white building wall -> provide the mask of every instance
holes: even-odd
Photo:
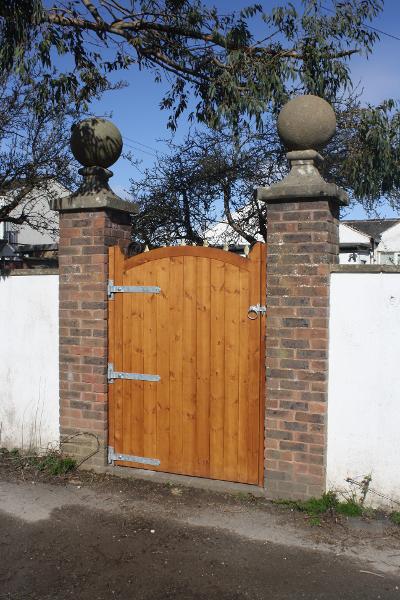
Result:
[[[383,232],[381,238],[381,240],[376,251],[378,262],[380,264],[400,265],[400,223],[397,223]]]
[[[387,229],[382,233],[381,240],[377,248],[378,251],[387,252],[400,252],[400,223],[398,223]]]
[[[45,449],[47,445],[59,442],[58,325],[58,275],[29,275],[21,276],[0,277],[0,447]]]
[[[331,274],[330,344],[329,373],[327,489],[348,489],[347,477],[362,479],[366,475],[372,475],[371,488],[400,502],[400,273],[343,273]],[[387,504],[386,500],[370,492],[366,499],[374,505]]]

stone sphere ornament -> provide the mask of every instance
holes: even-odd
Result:
[[[117,127],[110,121],[106,119],[98,117],[92,117],[83,120],[72,126],[72,132],[70,142],[71,149],[74,156],[84,167],[102,167],[106,169],[117,161],[121,154],[123,145],[121,133]]]
[[[334,111],[331,105],[325,99],[312,95],[303,95],[295,98],[286,103],[283,107],[279,115],[277,123],[278,133],[284,145],[289,151],[300,150],[317,150],[322,148],[330,141],[334,134],[336,129],[336,119]]]

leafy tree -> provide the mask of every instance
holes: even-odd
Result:
[[[207,230],[224,216],[238,237],[242,236],[250,243],[254,242],[257,232],[265,233],[265,215],[262,207],[258,206],[253,193],[254,186],[280,179],[282,171],[276,159],[283,151],[277,139],[276,128],[272,126],[252,135],[243,130],[241,135],[232,136],[230,129],[204,132],[198,131],[188,137],[182,145],[176,145],[170,142],[170,154],[158,158],[153,168],[146,170],[140,180],[132,182],[131,192],[140,209],[139,215],[135,217],[133,225],[133,238],[150,245],[168,244],[181,242],[201,244]]]
[[[226,16],[197,0],[89,0],[3,0],[0,4],[0,71],[29,81],[32,65],[39,61],[41,72],[30,80],[35,92],[31,97],[31,106],[39,113],[50,104],[66,108],[71,99],[79,109],[87,106],[92,97],[105,89],[113,72],[136,68],[149,70],[157,81],[163,81],[167,88],[160,107],[169,111],[168,127],[175,129],[182,113],[215,129],[211,134],[201,133],[195,142],[191,139],[184,148],[172,148],[174,156],[159,163],[158,170],[147,172],[148,181],[136,184],[135,190],[145,210],[139,220],[142,239],[152,240],[155,232],[168,242],[174,239],[198,240],[223,206],[226,219],[232,221],[232,213],[252,202],[252,210],[239,213],[245,221],[242,232],[250,240],[261,227],[260,208],[250,199],[252,186],[259,183],[266,184],[285,168],[280,147],[275,143],[271,120],[290,95],[297,93],[313,93],[326,98],[338,106],[343,95],[347,104],[339,115],[340,132],[328,152],[327,173],[357,199],[362,198],[370,209],[384,193],[396,206],[399,186],[398,135],[399,116],[396,105],[389,100],[378,107],[362,108],[357,100],[350,106],[348,92],[352,88],[348,61],[356,53],[369,55],[379,34],[367,26],[383,8],[383,0],[343,0],[327,11],[322,0],[302,0],[300,10],[286,2],[266,13],[259,3]]]
[[[1,75],[0,83],[0,222],[6,222],[18,227],[25,224],[41,232],[46,231],[56,236],[58,225],[48,208],[48,201],[60,193],[60,185],[69,188],[74,186],[77,175],[69,148],[70,125],[77,116],[75,105],[65,101],[64,106],[56,108],[50,105],[38,113],[33,107],[36,97],[36,87],[31,78],[27,81],[11,76]]]
[[[387,203],[393,210],[400,211],[400,115],[397,102],[388,99],[375,107],[370,105],[362,106],[358,97],[350,97],[344,102],[338,103],[337,115],[338,119],[337,133],[331,143],[324,152],[325,160],[324,172],[326,177],[346,189],[353,203],[359,203],[369,213],[375,213],[383,203]]]
[[[221,221],[229,224],[230,228],[223,227],[214,240],[252,243],[257,239],[266,237],[266,206],[256,201],[254,189],[259,186],[268,186],[285,176],[288,167],[283,148],[277,136],[274,121],[270,119],[262,132],[240,128],[203,132],[195,131],[179,146],[171,144],[171,154],[160,157],[152,169],[148,169],[140,180],[132,182],[132,193],[141,208],[140,215],[134,219],[133,237],[150,245],[178,243],[182,240],[200,244],[211,227]],[[394,209],[400,210],[399,117],[393,102],[386,102],[378,107],[362,107],[357,95],[335,102],[338,119],[338,133],[323,153],[325,160],[321,169],[325,178],[336,183],[347,191],[353,203],[358,202],[368,211],[375,210],[384,195]]]
[[[334,99],[339,91],[350,85],[349,58],[356,53],[369,54],[378,36],[376,32],[368,28],[368,24],[383,8],[382,0],[349,0],[334,3],[334,11],[327,13],[319,0],[303,0],[301,10],[286,2],[266,13],[258,3],[232,14],[224,15],[196,0],[54,0],[51,4],[40,0],[2,0],[0,7],[0,69],[24,74],[30,67],[31,61],[38,57],[43,68],[36,104],[42,105],[44,97],[60,103],[66,93],[73,95],[78,105],[85,104],[93,94],[103,91],[111,72],[135,67],[150,70],[157,81],[163,80],[169,86],[160,106],[170,111],[169,127],[175,128],[179,117],[189,106],[193,96],[196,103],[189,116],[213,126],[225,120],[235,124],[242,116],[262,127],[263,113],[276,111],[291,93],[303,91]],[[71,69],[66,67],[65,55],[72,59]]]

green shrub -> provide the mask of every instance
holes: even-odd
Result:
[[[399,511],[395,511],[391,513],[389,518],[392,522],[397,525],[400,525],[400,513]]]

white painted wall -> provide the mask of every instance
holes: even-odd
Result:
[[[365,475],[372,474],[371,488],[400,502],[400,273],[331,273],[330,345],[329,374],[328,429],[327,489],[349,489],[344,480],[349,477],[362,479]],[[374,505],[387,504],[385,500],[370,492],[366,499]]]
[[[19,276],[0,277],[0,446],[10,448],[46,448],[48,444],[59,442],[58,323],[58,275],[29,275]]]

